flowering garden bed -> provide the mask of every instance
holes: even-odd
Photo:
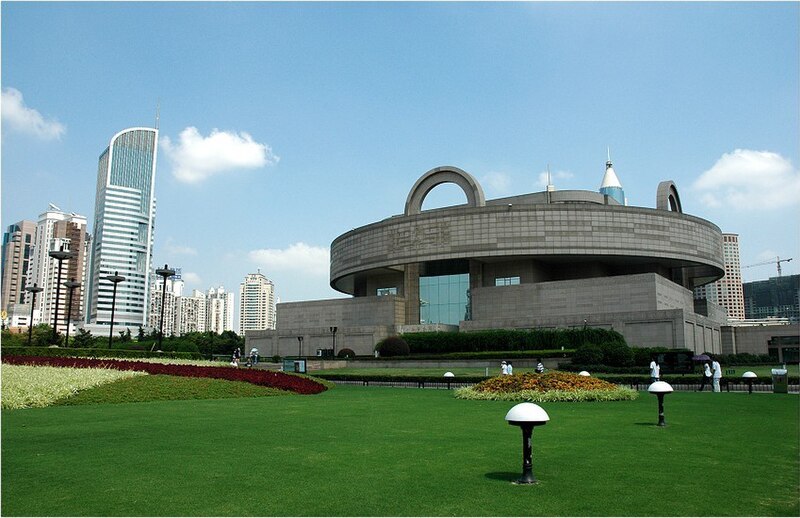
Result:
[[[228,367],[214,367],[152,363],[139,361],[81,358],[54,357],[18,356],[9,356],[5,355],[1,358],[3,363],[19,365],[43,365],[57,367],[92,368],[111,369],[126,371],[141,371],[150,374],[160,374],[176,376],[214,378],[235,381],[243,381],[258,385],[289,391],[300,394],[316,394],[328,390],[326,386],[319,382],[308,378],[279,372],[256,369],[239,369]]]
[[[596,378],[557,371],[551,371],[543,374],[526,373],[494,377],[472,386],[455,390],[455,396],[461,399],[545,402],[560,401],[600,401],[633,400],[639,395],[636,391]]]

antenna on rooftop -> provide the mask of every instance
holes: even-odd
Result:
[[[158,99],[157,102],[156,116],[155,123],[155,129],[157,130],[159,129],[160,109],[160,99]]]

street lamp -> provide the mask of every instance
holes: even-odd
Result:
[[[68,259],[74,256],[72,252],[64,250],[64,245],[61,245],[60,250],[56,250],[50,251],[48,255],[58,261],[58,268],[55,304],[53,318],[53,334],[52,343],[57,345],[57,330],[58,314],[62,269],[62,264],[65,259]]]
[[[162,293],[161,310],[160,327],[158,343],[158,349],[162,351],[162,349],[164,314],[165,306],[166,284],[167,279],[175,275],[175,270],[169,268],[167,264],[162,268],[156,269],[155,273],[163,278]],[[151,352],[155,345],[151,348]]]
[[[335,326],[329,327],[332,334],[332,347],[333,357],[335,358],[336,355],[335,350],[336,346],[336,342],[335,337],[336,339],[336,333],[338,328]]]
[[[752,395],[752,389],[754,380],[758,377],[757,376],[754,372],[750,371],[746,371],[742,376],[742,378],[746,380],[748,384],[748,393]]]
[[[648,392],[655,394],[658,398],[659,415],[658,426],[666,426],[664,415],[663,399],[666,394],[673,392],[673,389],[669,383],[662,381],[657,381],[648,386]]]
[[[534,484],[538,482],[535,477],[532,470],[532,452],[531,439],[534,426],[546,425],[549,420],[549,416],[546,411],[536,404],[525,402],[517,405],[511,408],[504,419],[511,425],[518,426],[522,429],[523,439],[523,470],[521,478],[514,483],[519,484]]]
[[[82,283],[75,281],[74,277],[69,280],[63,283],[65,287],[67,287],[69,291],[68,302],[68,308],[67,315],[65,319],[67,328],[66,333],[65,343],[65,347],[68,347],[71,317],[71,312],[73,299],[73,295],[74,289],[80,287]]]
[[[32,287],[30,286],[23,288],[32,294],[31,309],[29,324],[28,346],[31,346],[32,337],[33,319],[34,310],[36,298],[36,294],[44,290],[42,288],[37,286],[36,282]]]
[[[111,349],[112,345],[113,330],[114,322],[115,303],[117,288],[117,284],[124,281],[126,277],[118,275],[116,270],[113,275],[106,276],[105,279],[113,283],[112,306],[111,319],[109,337],[109,349]]]
[[[299,345],[298,354],[298,358],[302,356],[302,349],[303,339],[302,335],[297,337]]]

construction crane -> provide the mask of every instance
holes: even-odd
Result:
[[[749,265],[743,266],[743,268],[747,268],[765,265],[770,264],[776,264],[777,268],[777,272],[779,277],[782,275],[781,264],[783,262],[790,262],[794,258],[782,259],[778,255],[775,259],[767,261]]]

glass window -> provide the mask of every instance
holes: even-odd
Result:
[[[395,287],[389,287],[385,288],[378,288],[377,291],[377,296],[396,295],[397,295],[397,288]]]
[[[495,285],[499,286],[520,285],[520,276],[515,276],[513,277],[500,277],[495,279]]]
[[[457,325],[470,314],[468,306],[469,274],[465,274],[420,277],[420,323],[424,324],[437,323]]]

